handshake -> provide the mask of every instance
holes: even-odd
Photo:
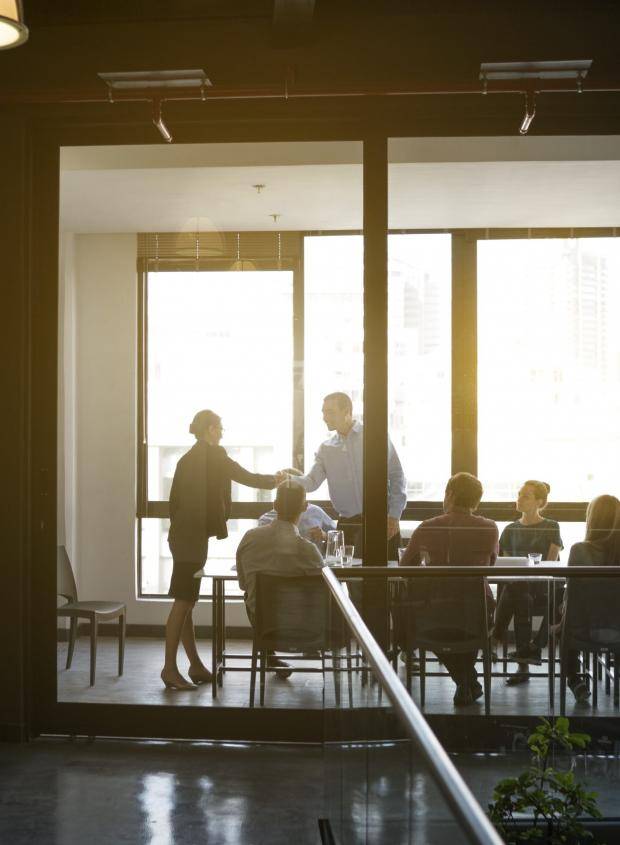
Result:
[[[302,476],[303,474],[300,470],[291,467],[280,470],[276,472],[275,477],[276,487],[292,478]]]

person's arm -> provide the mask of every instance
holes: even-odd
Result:
[[[490,556],[489,565],[494,566],[500,551],[499,532],[497,527],[495,524],[494,529],[494,549]]]
[[[498,556],[510,556],[510,544],[511,530],[510,526],[506,526],[503,530],[499,539]]]
[[[400,460],[392,443],[389,440],[388,445],[388,517],[398,522],[407,504],[407,487],[406,480]]]
[[[419,566],[421,562],[420,551],[421,553],[421,541],[423,537],[423,529],[421,530],[422,526],[418,526],[413,532],[401,559],[400,566]]]
[[[180,505],[179,498],[179,488],[180,484],[179,479],[179,466],[178,463],[173,476],[173,478],[169,496],[169,515],[171,519],[178,510]]]
[[[277,479],[275,475],[268,475],[253,473],[240,466],[239,464],[226,455],[226,460],[228,475],[230,479],[236,482],[252,488],[263,489],[273,489],[277,484]]]
[[[560,533],[560,528],[558,523],[555,523],[553,530],[550,537],[550,542],[547,554],[546,560],[553,561],[559,560],[559,552],[563,549],[563,545]]]
[[[247,544],[246,539],[247,533],[241,540],[237,548],[236,555],[236,567],[238,582],[241,589],[246,593],[247,587],[244,569],[243,558],[244,552]]]
[[[315,455],[315,460],[313,465],[309,472],[302,476],[295,476],[293,480],[304,488],[307,492],[311,492],[319,488],[320,486],[327,477],[324,461],[321,452],[321,447]]]

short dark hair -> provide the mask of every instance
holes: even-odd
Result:
[[[446,493],[451,493],[454,505],[466,508],[474,509],[478,506],[483,494],[483,488],[481,483],[478,478],[467,472],[459,472],[452,476],[449,480],[446,486]]]
[[[193,434],[198,439],[204,434],[206,430],[212,426],[221,425],[221,418],[211,410],[205,409],[197,412],[192,421],[189,428],[189,432]]]
[[[288,521],[293,521],[305,510],[306,504],[306,491],[301,485],[293,481],[289,480],[279,485],[276,492],[276,496],[274,506],[279,518]]]
[[[353,407],[351,398],[345,392],[334,392],[325,396],[323,401],[331,400],[336,402],[340,409],[352,414]]]

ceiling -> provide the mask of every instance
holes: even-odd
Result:
[[[362,148],[359,143],[234,144],[63,148],[61,158],[61,230],[80,233],[157,231],[334,230],[362,228]],[[558,138],[442,138],[402,139],[390,143],[390,228],[580,227],[620,225],[620,137],[614,136]],[[266,186],[259,192],[253,187],[258,184]]]

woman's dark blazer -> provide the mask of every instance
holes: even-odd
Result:
[[[231,499],[231,480],[246,486],[263,489],[273,489],[276,485],[275,476],[251,473],[230,458],[223,447],[210,445],[199,440],[178,462],[173,479],[169,500],[170,527],[168,541],[174,559],[179,561],[205,563],[209,537],[213,536],[223,540],[228,536],[226,522],[230,515]]]

